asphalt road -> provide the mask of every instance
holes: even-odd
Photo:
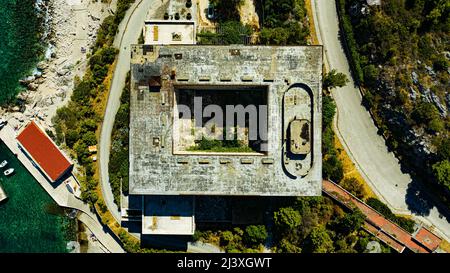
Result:
[[[333,90],[333,96],[337,104],[336,132],[345,149],[364,178],[379,197],[396,213],[412,215],[418,220],[432,226],[438,234],[450,241],[450,219],[448,211],[440,205],[441,213],[446,216],[441,217],[433,201],[426,197],[426,191],[417,183],[413,183],[410,175],[402,171],[399,163],[392,152],[388,151],[383,138],[377,134],[377,129],[370,115],[362,105],[362,97],[359,90],[354,84],[350,74],[349,64],[339,39],[339,24],[334,0],[313,0],[313,12],[320,43],[324,45],[324,49],[327,61],[327,66],[331,69],[335,69],[347,75],[350,81],[346,87]]]
[[[125,83],[127,74],[130,69],[130,45],[137,43],[139,36],[144,25],[144,21],[148,13],[156,10],[162,3],[162,1],[152,0],[138,0],[131,6],[119,27],[119,31],[114,42],[114,46],[120,50],[116,66],[111,85],[101,132],[99,146],[99,155],[100,177],[102,191],[105,202],[109,210],[117,221],[120,223],[121,216],[118,207],[114,202],[114,199],[109,181],[108,167],[111,142],[111,136],[116,114],[120,106],[120,99]]]

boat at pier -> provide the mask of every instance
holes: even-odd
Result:
[[[4,170],[4,175],[7,176],[9,176],[13,174],[14,173],[14,169],[12,168],[7,169],[5,172]]]
[[[0,164],[0,168],[3,168],[9,163],[5,160],[3,160]]]

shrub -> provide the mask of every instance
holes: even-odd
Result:
[[[325,128],[329,126],[331,126],[333,119],[336,113],[336,107],[335,103],[332,98],[333,97],[327,96],[323,96],[322,101],[322,116],[323,122],[322,127]]]
[[[351,213],[347,213],[344,217],[340,218],[337,222],[337,230],[341,233],[346,235],[360,229],[365,220],[366,216],[360,212],[362,211],[356,210]]]
[[[439,54],[433,58],[433,68],[438,71],[447,71],[448,67],[449,66],[448,61],[444,55],[443,54]]]
[[[256,225],[251,225],[246,227],[243,239],[245,243],[251,246],[258,245],[264,243],[267,238],[268,235],[266,229],[264,225],[260,225],[254,226]]]
[[[367,65],[369,66],[365,66],[363,70],[364,78],[364,82],[367,86],[372,87],[376,87],[377,81],[378,81],[379,73],[380,73],[377,67],[373,65]]]
[[[355,178],[351,177],[353,178],[347,178],[342,180],[340,184],[341,186],[352,194],[361,199],[364,199],[367,193],[366,192],[364,188],[364,185]]]
[[[397,224],[406,230],[411,233],[414,231],[414,227],[415,223],[413,220],[403,217],[396,216],[396,215],[392,213],[388,206],[379,200],[375,198],[370,198],[367,200],[367,204],[374,209],[383,215],[388,219]]]
[[[345,39],[346,51],[347,55],[349,58],[355,79],[359,83],[363,82],[364,76],[363,71],[361,67],[361,58],[358,49],[357,43],[355,39],[352,25],[349,17],[346,13],[346,7],[345,9],[346,0],[338,0],[338,9],[340,26],[342,31],[343,37]]]
[[[344,175],[342,162],[340,161],[336,155],[330,155],[323,163],[323,177],[327,179],[330,179],[335,182],[338,183],[343,179]]]
[[[199,241],[203,238],[203,232],[199,231],[200,230],[195,230],[194,234],[192,238],[192,239],[194,242]]]
[[[87,131],[82,137],[83,142],[88,146],[92,146],[97,144],[97,141],[95,133],[91,131]]]
[[[322,226],[318,226],[318,227],[313,228],[309,235],[307,236],[304,249],[309,253],[329,253],[333,252],[334,249],[333,242],[329,234],[326,229]]]
[[[432,166],[433,172],[434,175],[439,184],[440,184],[450,190],[450,161],[446,160],[444,160],[437,163]]]
[[[291,207],[284,207],[286,208],[281,208],[277,211],[274,214],[274,222],[277,228],[282,229],[282,230],[293,229],[301,225],[302,221],[302,218],[299,212],[300,211],[295,210]]]
[[[244,26],[238,21],[225,21],[227,22],[220,23],[220,27],[222,30],[222,42],[227,45],[230,44],[242,44],[243,42],[243,36],[250,35],[252,31],[249,27]]]
[[[107,208],[103,200],[98,200],[97,203],[99,207],[99,208],[103,214],[104,213],[107,211]]]
[[[323,81],[323,88],[328,89],[338,87],[342,87],[346,85],[349,81],[346,75],[342,73],[338,72],[334,69],[333,69],[324,76]]]
[[[439,113],[436,107],[431,103],[422,101],[418,103],[412,113],[412,116],[415,121],[420,124],[428,125],[431,121],[439,118]]]
[[[69,148],[73,148],[75,143],[80,139],[80,136],[77,130],[69,129],[68,129],[65,135],[66,144]]]
[[[446,160],[444,159],[450,160],[450,138],[446,138],[442,140],[439,145],[437,154],[440,160]]]

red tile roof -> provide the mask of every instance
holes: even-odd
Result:
[[[20,144],[32,158],[33,160],[50,179],[53,182],[59,179],[66,171],[72,165],[66,157],[61,152],[58,148],[42,129],[40,129],[34,121],[31,121],[22,131],[17,137]]]
[[[370,224],[376,227],[385,234],[393,238],[411,250],[418,253],[428,253],[432,251],[422,246],[423,242],[419,243],[415,241],[421,240],[422,233],[414,239],[411,234],[396,224],[387,219],[382,215],[366,204],[349,193],[338,185],[328,180],[323,180],[322,184],[324,192],[331,196],[333,196],[346,206],[350,202],[363,212],[362,213],[366,215],[366,221],[370,221]],[[434,243],[429,243],[430,247],[434,245]]]
[[[416,234],[414,237],[415,241],[416,240],[427,248],[431,251],[433,251],[437,249],[442,241],[443,240],[424,227],[422,227]]]

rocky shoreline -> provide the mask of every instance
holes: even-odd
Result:
[[[20,128],[33,118],[38,118],[45,129],[53,130],[51,120],[58,108],[66,104],[70,98],[72,91],[75,77],[82,77],[86,69],[87,55],[91,46],[95,41],[98,28],[104,18],[110,14],[109,5],[101,2],[96,3],[86,0],[36,0],[37,15],[42,22],[42,31],[40,39],[43,45],[48,46],[40,61],[30,75],[19,81],[25,90],[18,94],[16,102],[0,109],[0,116],[5,119],[16,129]]]
[[[77,77],[81,79],[86,71],[90,48],[96,40],[96,33],[103,19],[111,14],[109,4],[87,0],[36,0],[36,8],[39,18],[42,22],[42,30],[40,38],[41,43],[46,46],[46,50],[41,59],[29,75],[18,82],[25,89],[17,95],[16,102],[0,108],[0,117],[6,120],[15,130],[19,130],[32,119],[38,119],[40,124],[45,130],[53,131],[52,117],[56,114],[57,109],[68,103]],[[80,242],[70,241],[67,246],[69,252],[104,252],[101,246],[95,239],[91,231],[86,229],[83,233],[86,238],[78,241],[85,243],[82,251],[80,247]]]

